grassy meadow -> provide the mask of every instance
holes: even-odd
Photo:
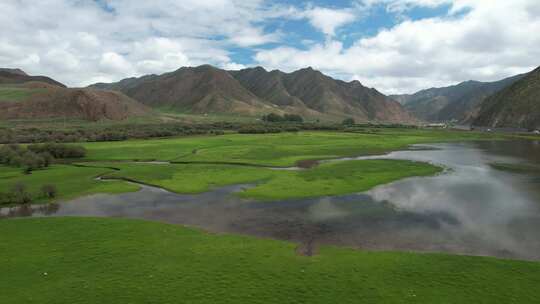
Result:
[[[239,163],[272,166],[292,166],[299,160],[312,160],[385,153],[394,150],[403,149],[412,144],[485,139],[487,135],[480,133],[430,130],[382,129],[375,132],[325,132],[321,131],[271,134],[228,134],[220,136],[200,136],[147,140],[131,140],[116,142],[107,142],[87,143],[83,144],[88,152],[86,159],[90,161],[116,160],[155,160],[177,162],[228,163]]]
[[[240,195],[261,200],[299,198],[352,193],[364,191],[379,184],[391,182],[405,177],[431,175],[440,172],[440,168],[428,164],[391,160],[369,160],[325,163],[310,169],[299,171],[273,170],[265,166],[294,166],[298,161],[327,159],[350,156],[377,154],[405,148],[410,144],[460,140],[477,140],[483,135],[476,133],[429,130],[382,129],[375,132],[304,132],[257,135],[229,134],[218,136],[199,136],[146,140],[131,140],[112,142],[78,143],[86,148],[87,154],[80,167],[67,164],[61,165],[57,164],[42,170],[37,170],[28,175],[16,168],[4,167],[0,176],[0,192],[4,192],[21,182],[27,185],[34,202],[47,202],[47,198],[41,196],[38,189],[46,184],[54,184],[58,189],[58,195],[54,200],[63,200],[94,193],[118,193],[138,190],[136,186],[120,181],[106,183],[95,180],[95,177],[103,175],[114,178],[133,180],[162,187],[178,193],[200,193],[215,187],[245,183],[257,183],[256,187],[243,191]],[[132,161],[171,161],[171,164],[145,164]]]
[[[296,244],[286,242],[231,235],[216,235],[178,226],[137,220],[96,218],[41,218],[6,220],[0,221],[0,285],[5,287],[0,294],[0,303],[236,303],[491,303],[536,303],[540,295],[540,263],[497,259],[493,258],[395,252],[372,252],[332,247],[322,247],[314,257],[299,256],[295,252]]]
[[[58,197],[55,199],[65,200],[96,193],[119,193],[135,191],[139,189],[138,186],[120,181],[103,182],[96,180],[96,177],[111,171],[110,169],[96,168],[84,168],[68,165],[54,165],[47,168],[36,170],[29,174],[24,174],[20,168],[0,166],[0,192],[6,192],[17,184],[22,183],[28,187],[28,191],[32,198],[32,203],[38,203],[49,202],[50,200],[42,195],[40,190],[42,186],[49,184],[55,185],[58,191]]]
[[[358,161],[349,161],[325,163],[310,169],[294,171],[276,170],[271,169],[245,166],[199,164],[173,164],[169,165],[159,164],[108,163],[89,163],[85,165],[112,167],[119,169],[104,175],[104,177],[138,181],[143,183],[157,186],[178,193],[199,193],[207,191],[215,187],[237,184],[250,183],[257,183],[255,187],[240,193],[243,197],[264,200],[290,199],[345,194],[365,191],[377,185],[394,181],[405,177],[433,175],[441,171],[441,168],[425,163],[397,160],[362,160]]]

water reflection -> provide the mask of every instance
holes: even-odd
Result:
[[[537,153],[540,147],[531,142],[490,142],[486,143],[449,144],[430,145],[429,149],[396,152],[380,157],[433,162],[450,168],[450,172],[434,177],[412,178],[375,188],[365,193],[312,199],[279,201],[262,203],[238,198],[233,194],[253,185],[239,185],[226,187],[198,195],[180,195],[145,186],[139,192],[116,195],[95,195],[48,207],[27,206],[0,210],[0,216],[66,216],[75,215],[140,218],[201,227],[209,231],[239,233],[301,242],[308,247],[304,252],[312,252],[318,244],[330,244],[380,250],[440,251],[465,254],[487,255],[527,259],[540,259],[540,197],[539,176],[508,173],[491,169],[489,162],[510,162],[535,165],[540,161],[526,152]]]

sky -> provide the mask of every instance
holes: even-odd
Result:
[[[468,80],[492,81],[529,71],[540,65],[540,0],[327,0],[305,1],[223,0],[0,0],[0,67],[20,68],[32,75],[47,75],[70,86],[84,86],[97,82],[110,82],[129,77],[170,72],[182,67],[208,64],[227,69],[239,69],[256,66],[288,72],[310,66],[332,76],[346,81],[357,80],[386,94],[412,93],[425,88],[446,86]]]

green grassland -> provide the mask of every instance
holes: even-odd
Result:
[[[50,184],[55,185],[58,191],[58,197],[55,199],[64,200],[74,198],[85,195],[97,193],[118,193],[135,191],[140,188],[135,185],[119,181],[104,182],[94,179],[98,176],[111,171],[110,169],[96,168],[83,168],[67,165],[55,165],[47,168],[33,171],[32,174],[24,174],[20,168],[16,168],[0,166],[0,192],[6,192],[17,183],[23,183],[27,186],[33,202],[37,203],[50,201],[41,194],[40,189],[43,185]]]
[[[431,175],[441,172],[441,168],[429,164],[399,160],[361,160],[326,163],[310,169],[297,171],[286,171],[244,166],[196,164],[175,164],[169,165],[151,164],[115,163],[90,163],[86,165],[109,167],[114,167],[121,170],[104,175],[110,178],[123,178],[161,187],[177,193],[198,193],[207,191],[214,187],[246,183],[257,183],[255,187],[240,193],[241,196],[263,200],[290,199],[345,194],[365,191],[377,185],[391,182],[406,177]]]
[[[366,191],[378,185],[392,182],[407,177],[432,175],[441,172],[442,168],[423,163],[399,160],[362,160],[358,161],[348,161],[323,164],[317,167],[303,171],[279,171],[277,176],[262,184],[243,192],[242,196],[265,200],[270,199],[282,199],[312,197],[346,194]]]
[[[66,165],[54,165],[48,169],[35,171],[28,175],[23,174],[21,169],[2,167],[0,175],[0,192],[7,192],[14,184],[22,182],[27,185],[35,202],[47,202],[38,191],[45,184],[54,184],[58,189],[57,201],[95,193],[117,193],[137,190],[136,186],[121,181],[106,183],[94,180],[96,176],[105,174],[110,177],[129,179],[158,186],[179,193],[200,193],[219,186],[247,183],[257,183],[256,187],[243,191],[240,195],[261,200],[297,198],[345,194],[364,191],[377,185],[394,181],[405,177],[431,175],[440,172],[440,168],[428,164],[391,160],[354,161],[325,163],[317,167],[302,171],[283,171],[273,170],[260,166],[292,166],[299,160],[321,159],[382,153],[405,148],[410,144],[459,140],[473,140],[484,138],[485,134],[429,130],[382,129],[375,132],[304,132],[257,135],[231,134],[220,136],[201,136],[148,140],[133,140],[114,142],[83,143],[88,152],[83,164],[100,168],[85,168]],[[125,162],[132,160],[167,160],[177,163],[162,165]],[[114,167],[121,170],[115,171],[106,167]]]
[[[325,159],[361,155],[378,154],[405,148],[410,144],[454,141],[459,140],[477,140],[497,137],[480,133],[443,131],[394,129],[382,129],[375,133],[315,132],[283,133],[262,135],[258,134],[229,134],[221,136],[196,136],[192,137],[148,140],[132,140],[117,142],[84,143],[85,147],[88,151],[87,160],[97,161],[110,160],[155,160],[185,162],[206,162],[213,163],[218,162],[241,163],[275,166],[293,166],[298,160],[317,159]]]
[[[0,101],[20,101],[24,100],[32,95],[40,92],[44,90],[40,89],[31,89],[19,87],[12,87],[0,86]]]
[[[0,220],[0,285],[4,287],[0,295],[0,303],[248,303],[506,303],[536,303],[540,296],[540,263],[479,257],[389,252],[372,252],[332,247],[322,247],[316,256],[308,257],[295,254],[295,244],[286,242],[231,235],[216,235],[178,226],[137,220],[96,218],[41,218],[41,219]]]

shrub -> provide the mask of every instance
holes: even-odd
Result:
[[[43,196],[50,199],[55,198],[57,195],[57,189],[55,185],[50,184],[46,184],[41,187],[41,191]]]
[[[11,202],[10,198],[8,193],[0,192],[0,205],[2,204],[6,204]]]
[[[39,155],[31,151],[26,151],[22,156],[22,164],[25,168],[25,173],[29,174],[31,171],[40,168],[44,167],[45,162],[43,158]]]
[[[262,118],[263,121],[268,122],[280,122],[284,120],[284,118],[278,114],[272,113],[265,115]]]
[[[347,126],[353,125],[355,124],[355,120],[352,118],[347,118],[343,120],[342,123],[344,125],[349,125]]]
[[[248,125],[250,126],[245,126],[239,129],[238,132],[242,134],[257,134],[274,133],[278,133],[282,132],[282,129],[278,127],[267,126],[261,125]]]
[[[303,118],[299,115],[295,114],[285,114],[283,118],[284,121],[291,122],[301,123],[303,122]]]
[[[12,203],[17,203],[26,204],[31,202],[32,201],[30,193],[27,190],[27,185],[21,182],[18,182],[12,186],[10,193],[9,192],[10,199]]]
[[[62,144],[54,143],[49,143],[45,144],[37,144],[29,145],[27,148],[35,153],[48,153],[53,157],[58,159],[67,158],[81,158],[86,155],[86,151],[84,147],[80,146]]]
[[[262,118],[263,121],[268,122],[276,123],[277,122],[290,122],[301,123],[303,122],[303,118],[299,115],[295,114],[286,114],[283,116],[278,115],[280,114],[271,113],[270,114],[264,115]]]

